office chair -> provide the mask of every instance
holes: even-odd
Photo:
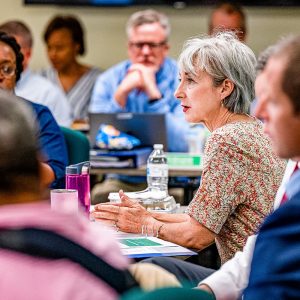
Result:
[[[76,164],[85,161],[89,161],[89,154],[90,146],[89,141],[85,134],[79,131],[64,127],[61,126],[60,128],[62,131],[66,142],[69,160],[69,164]]]
[[[161,299],[184,300],[188,299],[191,300],[215,300],[214,296],[204,291],[197,289],[185,288],[170,287],[166,287],[168,288],[163,288],[155,290],[148,292],[144,292],[140,290],[136,290],[130,291],[123,296],[120,300],[153,300]]]

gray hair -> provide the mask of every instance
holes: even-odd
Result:
[[[2,31],[9,35],[16,36],[21,36],[24,41],[26,47],[30,49],[32,48],[33,44],[33,39],[32,34],[29,28],[24,22],[17,20],[13,20],[1,24],[0,27],[0,31]]]
[[[256,68],[256,75],[260,74],[263,70],[264,71],[266,65],[270,57],[272,56],[276,49],[276,46],[274,45],[272,45],[268,47],[260,53],[257,59]]]
[[[3,90],[0,90],[0,179],[0,193],[16,193],[19,191],[35,191],[39,189],[37,181],[39,177],[38,148],[38,144],[36,134],[35,119],[30,109],[23,100]],[[28,184],[33,177],[36,183],[37,184],[28,186]]]
[[[171,28],[168,17],[164,14],[151,9],[140,11],[139,11],[133,14],[132,14],[127,23],[126,27],[126,31],[128,38],[132,29],[145,24],[159,23],[166,33],[167,40],[171,32]]]
[[[234,33],[230,32],[222,32],[212,36],[206,36],[198,38],[192,38],[186,42],[180,55],[178,60],[179,68],[184,71],[192,74],[197,77],[198,71],[206,71],[213,79],[214,86],[219,86],[226,78],[234,83],[234,88],[232,92],[223,102],[224,106],[230,111],[236,113],[249,113],[250,104],[253,100],[255,95],[254,91],[255,71],[256,58],[252,50],[237,39]]]

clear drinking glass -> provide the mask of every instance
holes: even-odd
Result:
[[[52,189],[50,193],[51,205],[51,209],[58,211],[70,213],[78,213],[78,194],[77,190],[71,189]]]

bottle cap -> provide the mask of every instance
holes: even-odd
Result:
[[[163,144],[154,144],[154,147],[153,145],[154,149],[161,150],[163,149]]]
[[[66,169],[66,174],[71,174],[76,175],[80,174],[80,171],[76,165],[69,165],[71,166],[67,166]]]
[[[71,165],[66,167],[66,174],[71,174],[76,175],[83,174],[87,174],[89,173],[90,163],[89,161],[85,161],[87,162],[82,162],[77,164]]]

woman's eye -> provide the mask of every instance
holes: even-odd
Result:
[[[192,78],[188,77],[186,78],[188,79],[186,79],[188,83],[193,83],[194,81]]]

